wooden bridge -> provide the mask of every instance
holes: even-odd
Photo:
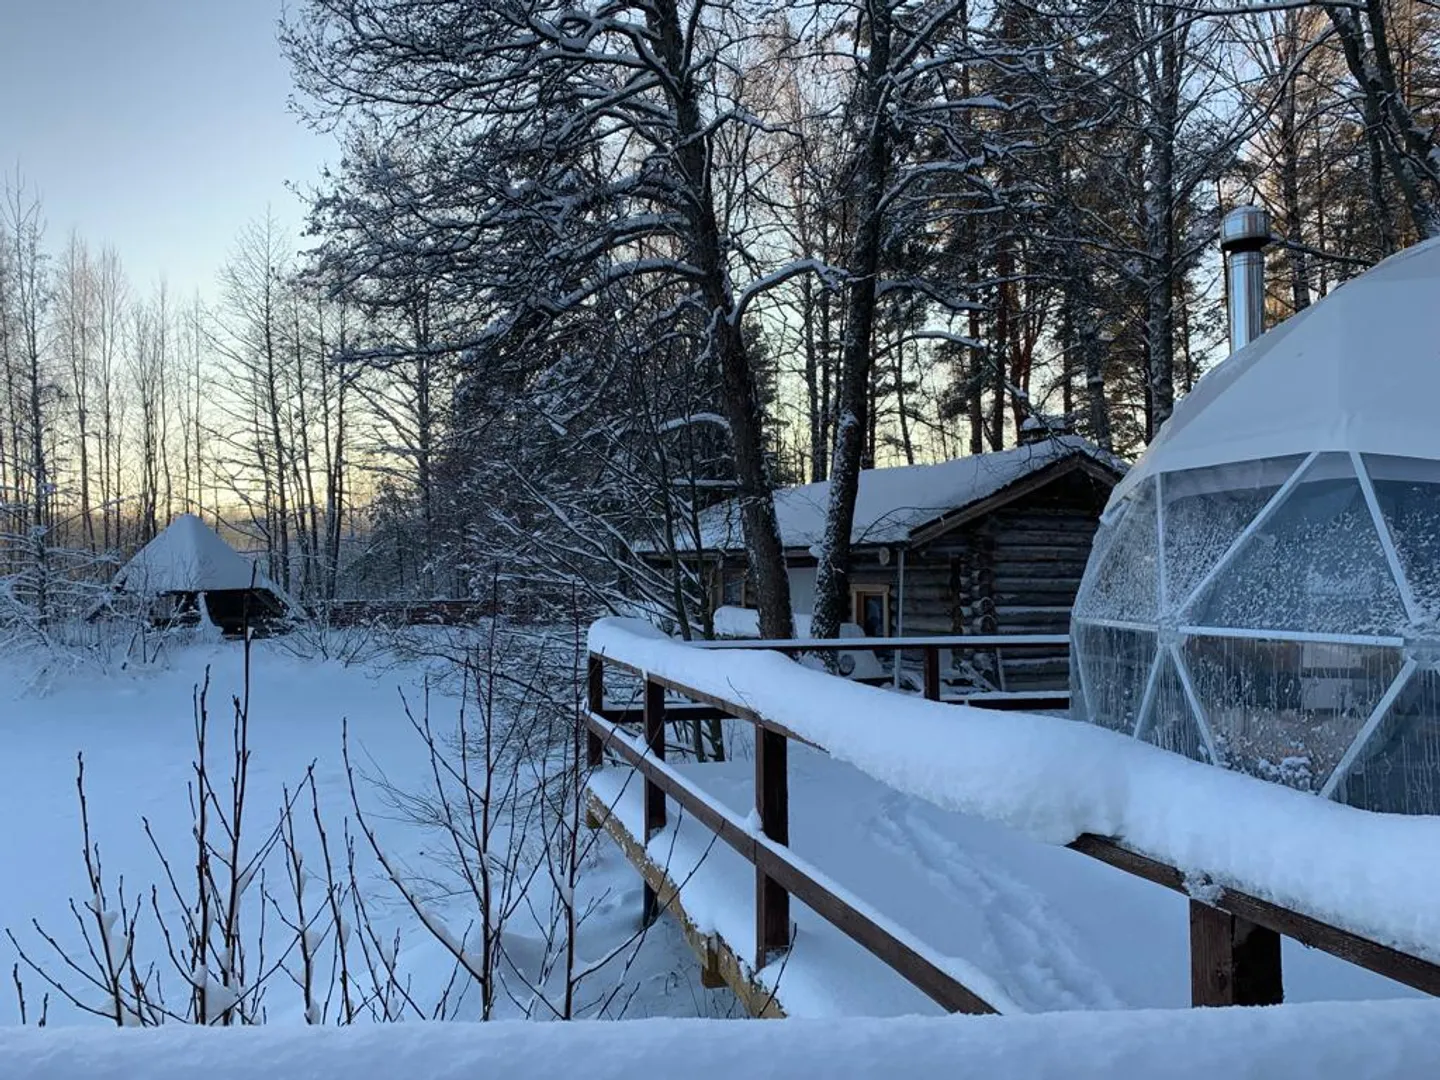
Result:
[[[591,777],[588,810],[593,824],[606,828],[644,877],[645,920],[667,911],[677,917],[700,961],[707,984],[728,984],[754,1015],[785,1015],[785,990],[759,973],[782,969],[795,932],[791,898],[825,927],[855,943],[945,1011],[974,1013],[1026,1011],[980,967],[919,938],[911,929],[791,846],[791,743],[811,755],[824,755],[827,748],[762,714],[740,699],[707,691],[629,662],[590,653],[586,727]],[[1426,994],[1440,994],[1440,964],[1237,889],[1209,886],[1193,866],[1187,872],[1106,836],[1086,834],[1054,852],[1054,859],[1086,858],[1109,867],[1109,872],[1173,890],[1188,904],[1188,976],[1190,1004],[1208,1006],[1273,1004],[1285,1000],[1281,938],[1288,938]],[[713,914],[698,916],[686,904],[696,866],[670,866],[651,842],[672,824],[672,808],[748,864],[753,882],[753,932],[739,930],[734,917],[718,928]],[[753,813],[716,796],[705,779],[723,767],[679,761],[667,749],[667,727],[683,721],[738,720],[753,729]],[[1056,645],[1053,636],[867,639],[862,647],[921,656],[925,698],[946,700],[940,677],[940,651],[1014,649]],[[770,649],[793,654],[857,649],[856,639],[836,641],[737,641],[697,643],[708,649]],[[630,701],[606,696],[606,674],[635,688]],[[972,703],[1015,707],[1017,703],[992,696]],[[748,907],[731,874],[735,907]],[[639,792],[628,788],[631,776],[639,780]]]

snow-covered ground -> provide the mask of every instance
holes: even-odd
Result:
[[[792,835],[797,852],[941,953],[987,975],[1009,1003],[1023,1011],[1150,1008],[1186,1005],[1186,929],[1184,899],[1049,844],[896,790],[857,768],[799,748],[792,750]],[[193,855],[188,786],[194,757],[192,696],[210,668],[212,741],[229,735],[226,703],[242,682],[242,649],[231,643],[190,644],[158,664],[111,671],[54,664],[40,677],[29,657],[0,660],[0,926],[13,930],[22,948],[59,972],[55,958],[30,920],[72,952],[81,945],[69,907],[88,901],[75,796],[76,754],[84,753],[91,827],[111,883],[123,874],[128,895],[164,884],[142,823],[149,822],[160,846],[181,866]],[[258,643],[253,654],[250,790],[247,799],[255,822],[269,825],[289,787],[313,764],[321,814],[335,844],[352,813],[340,729],[348,722],[353,759],[403,790],[420,792],[431,784],[425,747],[406,720],[401,695],[417,710],[437,663],[376,651],[367,662],[298,654],[295,641]],[[624,984],[609,1016],[718,1016],[736,1014],[729,992],[699,987],[698,968],[671,921],[661,919],[634,950],[621,948],[636,933],[641,908],[641,881],[612,844],[597,844],[576,896],[595,912],[580,934],[581,961],[619,950],[592,987]],[[936,1007],[797,904],[800,937],[778,978],[783,1006],[795,1016],[892,1016]],[[751,933],[754,876],[724,847],[685,820],[653,840],[678,879],[699,867],[687,884],[686,906],[705,925],[743,946]],[[456,967],[446,949],[422,927],[360,841],[356,847],[362,893],[383,937],[399,932],[398,967],[411,995],[428,1009],[443,995]],[[475,917],[464,895],[442,896],[444,837],[400,818],[375,786],[359,783],[360,801],[384,848],[421,885],[435,916],[461,938]],[[1384,998],[1408,991],[1314,952],[1286,945],[1288,1000]],[[683,766],[742,818],[752,805],[750,764]],[[456,680],[429,683],[430,716],[439,730],[453,726],[458,707]],[[267,1019],[293,1023],[304,1017],[297,993],[278,978],[267,998]],[[539,935],[522,915],[508,927],[506,946],[522,966],[537,953]],[[624,787],[622,774],[601,775],[595,782],[617,798],[620,818],[634,822],[639,785]],[[159,963],[164,959],[152,920],[142,917],[136,952]],[[21,966],[32,1021],[45,987]],[[50,995],[51,1022],[71,1022],[81,1017],[54,993]],[[19,1019],[14,995],[0,993],[0,1026]],[[316,867],[316,840],[308,828],[299,829],[308,865]],[[525,1002],[501,995],[496,1014],[518,1016]],[[475,1015],[473,993],[448,1011],[462,1020]],[[89,1042],[54,1044],[81,1054]]]
[[[88,1030],[66,1034],[18,1029],[0,1030],[0,1074],[8,1080],[269,1080],[304,1077],[308,1080],[454,1080],[583,1077],[587,1080],[632,1080],[643,1075],[701,1080],[971,1076],[1012,1080],[1108,1080],[1131,1078],[1259,1080],[1429,1080],[1440,1073],[1440,1005],[1430,1002],[1236,1009],[826,1021],[803,1020],[742,1024],[697,1020],[649,1020],[614,1023],[447,1025],[411,1024],[381,1028]]]
[[[242,689],[242,648],[232,642],[173,649],[163,664],[104,671],[85,665],[55,665],[38,675],[36,657],[9,657],[0,662],[0,921],[32,956],[58,972],[61,965],[36,932],[32,918],[72,951],[81,945],[68,904],[88,902],[75,783],[77,754],[83,753],[91,826],[107,879],[123,877],[128,896],[160,884],[162,908],[169,909],[161,867],[146,838],[142,818],[185,877],[195,866],[188,791],[195,753],[192,697],[210,667],[211,748],[230,738],[230,696]],[[402,790],[421,791],[430,783],[426,749],[403,715],[402,692],[418,711],[432,662],[399,661],[385,652],[360,665],[294,654],[294,643],[258,642],[253,655],[249,813],[257,837],[276,821],[286,785],[293,790],[313,761],[320,806],[333,845],[340,848],[344,820],[353,815],[341,753],[341,725],[348,720],[353,758],[367,773],[381,772]],[[619,980],[627,986],[610,1010],[628,1015],[727,1016],[735,1008],[727,993],[701,990],[690,953],[668,920],[650,930],[633,961],[626,951],[592,985]],[[363,893],[386,938],[399,931],[398,968],[417,1002],[432,1006],[455,970],[452,959],[421,927],[359,840],[357,851]],[[612,846],[599,844],[581,884],[581,903],[596,908],[581,935],[581,958],[602,957],[635,934],[641,904],[639,881]],[[399,820],[370,783],[360,782],[360,798],[386,850],[423,881],[440,877],[433,854],[445,849],[436,831]],[[457,714],[454,680],[431,690],[430,711],[437,731],[453,730]],[[266,999],[271,1019],[295,1019],[303,1015],[296,991],[276,979]],[[458,936],[474,919],[473,906],[453,898],[434,902],[434,909]],[[164,950],[150,919],[141,917],[136,955],[161,962]],[[312,872],[319,863],[307,804],[296,830]],[[32,1022],[46,988],[21,967]],[[512,924],[517,957],[534,945],[522,914]],[[76,1021],[80,1015],[51,992],[50,1022]],[[0,1025],[19,1019],[15,993],[0,993]],[[497,1015],[517,1015],[520,1009],[502,993]],[[10,941],[0,941],[6,972],[16,957]],[[272,862],[270,888],[278,888],[279,865]],[[474,1014],[468,1002],[457,1011],[462,1019]]]

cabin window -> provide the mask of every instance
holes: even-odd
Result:
[[[721,594],[721,603],[726,606],[747,607],[748,591],[745,573],[737,569],[724,571]]]
[[[852,621],[860,627],[867,637],[888,637],[890,622],[889,599],[889,587],[885,585],[856,585],[851,588],[852,610]]]

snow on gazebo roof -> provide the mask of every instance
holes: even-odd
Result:
[[[1089,459],[1119,476],[1126,464],[1083,438],[1065,434],[1002,451],[964,457],[936,464],[871,469],[860,472],[851,542],[856,545],[905,543],[915,530],[943,516],[972,505],[1045,468],[1071,458]],[[829,481],[776,490],[775,503],[782,543],[787,548],[808,548],[822,541],[830,495]],[[732,499],[701,512],[700,527],[703,550],[740,550],[744,544],[737,504]]]
[[[181,515],[148,543],[117,573],[113,584],[118,589],[150,595],[172,592],[200,592],[259,588],[279,594],[279,590],[257,569],[195,515],[187,513]]]
[[[1117,503],[1146,478],[1160,473],[1325,451],[1340,451],[1430,459],[1440,458],[1440,439],[1434,435],[1440,391],[1440,240],[1431,240],[1404,250],[1344,284],[1318,302],[1264,334],[1207,373],[1179,403],[1142,458],[1113,491],[1112,503]]]

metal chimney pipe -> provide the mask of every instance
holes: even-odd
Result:
[[[1224,217],[1221,230],[1221,248],[1227,259],[1227,302],[1231,353],[1238,351],[1264,332],[1264,307],[1265,291],[1263,250],[1271,241],[1271,223],[1269,213],[1262,207],[1248,205],[1235,208]]]

